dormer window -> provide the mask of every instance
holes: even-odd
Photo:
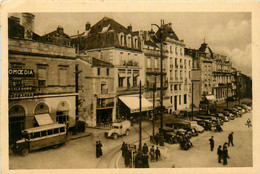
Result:
[[[134,48],[138,49],[138,39],[136,37],[134,40]]]
[[[124,33],[119,33],[119,37],[117,38],[119,38],[119,42],[120,46],[124,46],[125,39],[124,38]]]
[[[177,47],[175,47],[175,53],[178,54]]]

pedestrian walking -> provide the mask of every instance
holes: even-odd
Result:
[[[159,134],[157,133],[154,137],[156,144],[157,146],[159,143]]]
[[[155,151],[156,159],[157,162],[160,156],[161,157],[160,151],[158,147],[157,147]]]
[[[97,140],[96,143],[96,158],[99,158],[100,157],[99,148],[99,144]]]
[[[210,150],[213,151],[214,149],[214,138],[213,140],[214,136],[213,136],[209,139],[210,143]]]
[[[101,141],[97,142],[99,143],[99,153],[101,157],[103,155],[102,150],[103,145],[102,145]]]
[[[249,117],[246,123],[246,124],[248,127],[248,129],[251,125],[252,126],[250,118]]]
[[[123,158],[124,157],[126,146],[125,147],[125,143],[124,141],[121,148],[122,154]]]
[[[143,154],[142,159],[142,167],[145,168],[149,168],[149,158],[148,154]]]
[[[153,161],[154,161],[155,151],[153,144],[152,147],[150,149],[150,160]]]
[[[135,168],[142,168],[142,153],[139,149],[135,159]]]
[[[233,141],[233,132],[231,132],[228,137],[228,145],[229,147],[231,142],[232,146],[234,146]]]
[[[218,159],[218,163],[221,163],[222,155],[223,152],[222,147],[220,144],[217,151]]]
[[[130,153],[127,147],[125,147],[124,152],[124,157],[125,161],[124,159],[125,165],[125,167],[128,167],[130,163]]]
[[[144,143],[143,150],[143,154],[147,154],[149,150],[147,145],[148,144]]]
[[[227,165],[227,159],[229,156],[228,157],[228,152],[227,147],[224,147],[223,150],[223,155],[222,153],[223,159],[223,165]]]

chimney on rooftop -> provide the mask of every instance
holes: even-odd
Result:
[[[87,22],[85,26],[85,31],[86,31],[90,30],[91,26],[90,22]]]
[[[130,32],[132,32],[132,26],[130,24],[128,27],[127,25],[127,30]]]
[[[59,26],[57,28],[57,32],[59,35],[63,35],[64,31],[63,27]]]
[[[35,16],[33,14],[29,13],[22,13],[22,25],[24,28],[24,39],[27,39],[32,40],[34,29],[34,20]]]

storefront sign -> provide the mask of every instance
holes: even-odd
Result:
[[[34,76],[34,72],[33,69],[9,69],[8,74],[12,76]]]
[[[35,95],[32,93],[11,93],[13,94],[9,94],[9,98],[12,99],[16,99],[27,98],[31,98]]]
[[[23,87],[15,86],[13,87],[9,87],[9,92],[30,92],[35,91],[35,87],[29,86],[31,87]]]

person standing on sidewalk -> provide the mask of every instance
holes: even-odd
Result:
[[[126,145],[125,147],[125,143],[124,141],[121,148],[122,154],[123,158],[125,154]]]
[[[96,141],[96,158],[99,158],[100,157],[99,148],[99,143],[100,142]]]
[[[209,139],[210,143],[210,148],[212,152],[214,148],[214,138],[213,140],[214,137],[213,136]]]
[[[143,154],[147,154],[149,150],[147,145],[145,144],[147,143],[144,143],[143,150]]]
[[[227,165],[228,151],[226,147],[225,148],[224,146],[222,155],[223,157],[223,165]]]
[[[153,161],[154,161],[155,151],[153,144],[152,147],[150,149],[150,160]]]
[[[143,166],[141,167],[145,168],[149,168],[149,158],[148,154],[143,154],[142,160],[142,164]]]
[[[220,145],[219,146],[217,151],[218,159],[218,163],[221,163],[222,154],[223,152],[221,148],[223,147]]]
[[[232,146],[234,146],[233,141],[233,132],[231,132],[228,137],[228,145],[229,147],[231,142]]]
[[[99,153],[101,157],[103,155],[102,150],[103,145],[102,145],[101,141],[97,142],[99,143]]]
[[[124,155],[125,161],[124,159],[125,165],[125,167],[128,167],[130,163],[130,153],[127,146],[126,146],[124,150]]]
[[[158,146],[155,151],[156,156],[156,160],[157,162],[160,156],[161,156],[160,151],[158,148]]]

